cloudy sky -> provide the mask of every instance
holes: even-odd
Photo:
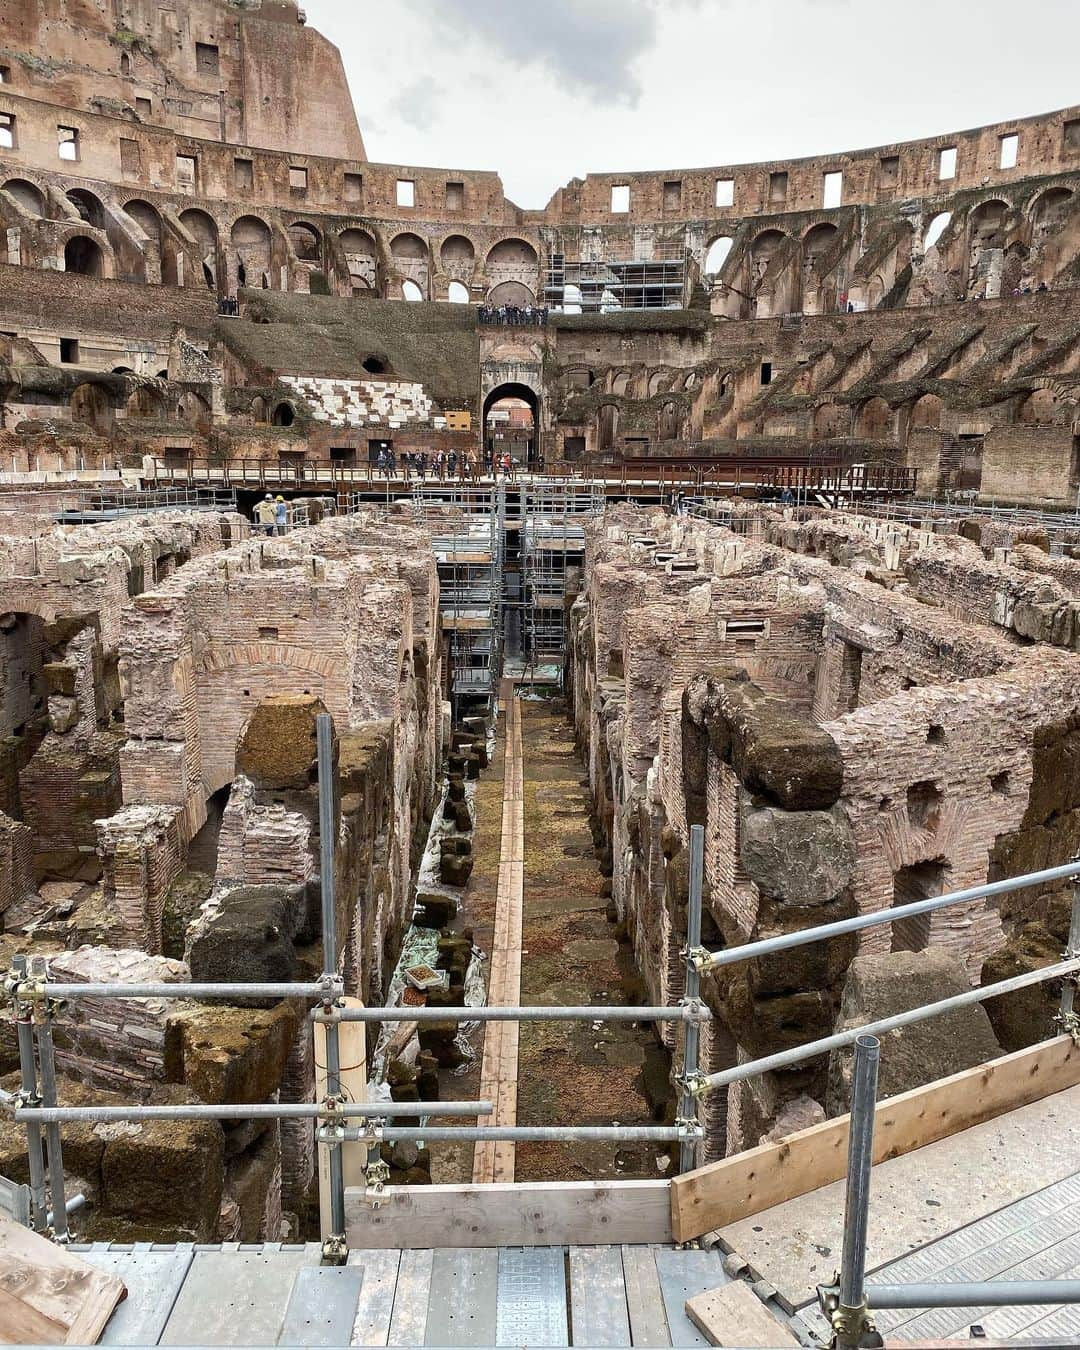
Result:
[[[340,45],[370,158],[379,162],[500,171],[509,197],[524,208],[539,208],[570,178],[592,172],[718,165],[852,149],[964,128],[1062,107],[1080,101],[1080,0],[732,0],[302,0],[310,23]]]

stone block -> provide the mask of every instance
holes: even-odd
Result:
[[[757,807],[744,795],[741,803],[740,860],[748,876],[764,895],[797,906],[824,905],[836,898],[851,882],[856,860],[856,850],[850,827],[845,817],[837,811],[786,811],[773,807]]]
[[[305,695],[270,695],[259,703],[242,731],[237,751],[237,771],[250,779],[258,790],[304,789],[317,781],[316,717],[327,710],[320,699]]]
[[[228,1006],[180,1005],[167,1021],[166,1061],[170,1079],[183,1083],[200,1101],[214,1104],[268,1101],[279,1087],[298,1029],[299,1015],[293,1004],[283,1003],[262,1012]]]

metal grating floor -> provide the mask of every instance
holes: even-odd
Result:
[[[352,1251],[346,1267],[321,1267],[318,1245],[120,1246],[96,1244],[71,1250],[124,1278],[130,1292],[109,1323],[101,1343],[110,1345],[379,1346],[700,1346],[707,1343],[685,1316],[684,1303],[689,1296],[728,1283],[719,1252],[646,1246],[601,1246]]]
[[[1025,1197],[875,1270],[866,1281],[872,1291],[873,1283],[948,1282],[1080,1278],[1080,1176],[1074,1175]],[[1080,1304],[1054,1307],[887,1310],[875,1314],[877,1329],[891,1341],[926,1341],[984,1335],[991,1343],[1018,1338],[1080,1344]],[[828,1340],[828,1326],[816,1307],[808,1304],[798,1316],[820,1339]]]

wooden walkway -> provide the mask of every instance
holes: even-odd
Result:
[[[205,1247],[96,1244],[76,1250],[83,1259],[125,1280],[129,1296],[115,1311],[101,1343],[114,1345],[379,1346],[699,1346],[707,1343],[685,1314],[686,1299],[728,1282],[718,1252],[643,1245],[352,1251],[345,1267],[321,1267],[316,1244]]]
[[[511,681],[502,681],[500,698],[506,711],[502,829],[494,932],[489,970],[488,1003],[493,1006],[515,1006],[520,1003],[523,896],[524,829],[523,761],[520,704]],[[517,1120],[517,1093],[519,1026],[517,1022],[491,1022],[485,1028],[479,1099],[493,1102],[494,1114],[479,1123],[513,1127]],[[514,1181],[515,1146],[512,1141],[478,1142],[475,1147],[472,1179],[475,1184]]]

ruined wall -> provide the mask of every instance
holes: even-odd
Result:
[[[974,543],[885,523],[815,511],[801,522],[756,508],[768,544],[752,543],[722,527],[617,507],[587,529],[585,589],[571,611],[570,678],[578,739],[586,755],[597,820],[610,847],[613,896],[653,999],[668,1002],[681,994],[689,825],[706,826],[706,946],[731,945],[972,885],[1064,859],[1075,846],[1074,794],[1060,770],[1079,698],[1074,642],[1061,640],[1047,591],[1072,615],[1072,595],[1044,575],[987,561]],[[715,1014],[702,1051],[712,1071],[830,1033],[841,1011],[866,998],[863,985],[845,983],[855,954],[883,962],[882,977],[907,953],[931,950],[942,963],[941,981],[977,981],[1004,951],[1010,960],[1032,959],[1032,923],[1040,924],[1042,960],[1060,926],[1060,908],[1052,895],[961,906],[707,977],[703,995]],[[841,1106],[822,1063],[741,1083],[703,1105],[707,1154],[754,1146],[777,1122],[814,1119]],[[993,597],[1012,595],[1009,623],[1023,610],[1025,589],[1042,621],[1010,628]],[[912,1086],[920,1055],[914,1048],[896,1073]],[[991,1032],[960,1039],[972,1054]],[[1018,545],[1031,567],[1044,556]]]

